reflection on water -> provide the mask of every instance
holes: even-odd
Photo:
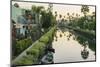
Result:
[[[95,60],[95,42],[92,41],[91,43],[91,40],[87,39],[87,38],[75,33],[75,32],[72,31],[74,30],[70,30],[70,31],[67,29],[61,29],[63,30],[58,29],[56,32],[53,43],[52,43],[54,50],[55,48],[54,59],[54,63],[68,62],[83,61],[90,61]]]

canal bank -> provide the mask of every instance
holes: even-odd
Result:
[[[88,30],[81,29],[70,26],[62,26],[68,28],[68,29],[72,29],[78,33],[80,33],[80,34],[85,36],[86,37],[91,38],[89,39],[94,39],[92,38],[96,39],[96,33]]]

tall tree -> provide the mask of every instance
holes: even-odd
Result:
[[[83,26],[84,30],[88,25],[86,18],[87,20],[87,14],[89,11],[89,6],[85,5],[82,5],[81,10],[81,11],[84,15],[84,19],[86,19],[82,22],[84,22]]]
[[[45,8],[41,6],[37,6],[37,8],[34,4],[32,7],[32,11],[35,15],[35,21],[36,23],[40,23],[39,18],[41,17],[39,17],[41,13],[41,11]]]
[[[89,11],[89,7],[86,5],[82,5],[81,10],[81,11],[84,15],[86,18],[86,16]]]
[[[57,17],[57,11],[55,11],[55,17]]]
[[[70,13],[67,13],[68,19],[70,23],[71,19]]]
[[[59,16],[60,20],[62,17],[61,13]]]

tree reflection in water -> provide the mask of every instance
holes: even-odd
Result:
[[[81,55],[83,59],[87,59],[89,55],[89,51],[85,48],[87,48],[87,42],[88,44],[87,40],[83,46],[84,49],[81,51]]]
[[[81,52],[81,55],[83,59],[87,59],[89,55],[89,51],[85,48],[87,48],[87,45],[91,50],[95,52],[95,48],[96,50],[95,46],[96,46],[95,42],[92,41],[82,36],[77,36],[76,39],[83,47],[84,48]]]
[[[75,32],[76,31],[72,30],[66,28],[64,29],[60,28],[54,33],[56,34],[54,38],[55,39],[53,43],[53,48],[55,49],[54,60],[55,64],[57,62],[69,61],[68,59],[72,59],[70,61],[77,60],[76,59],[80,61],[80,60],[85,61],[91,60],[95,60],[95,54],[94,56],[95,50],[95,41],[93,41],[90,39],[84,36],[83,34]],[[68,58],[71,57],[73,58]],[[63,37],[60,37],[61,36]]]
[[[83,59],[87,59],[89,54],[89,52],[86,48],[88,44],[87,42],[89,41],[86,41],[86,39],[80,36],[79,37],[78,35],[77,40],[84,48],[81,52],[81,55]]]
[[[95,52],[96,51],[96,41],[95,40],[92,40],[86,37],[84,37],[84,35],[81,35],[81,34],[77,34],[77,32],[74,32],[74,31],[69,31],[70,32],[68,35],[66,35],[67,36],[67,40],[70,40],[71,36],[73,36],[73,40],[77,40],[83,46],[83,50],[81,51],[81,55],[83,59],[87,59],[89,55],[89,50],[87,50],[87,47],[89,47],[91,50]],[[65,32],[66,31],[65,29],[61,29],[62,32]],[[68,30],[67,30],[68,31]],[[65,34],[65,33],[64,34]]]
[[[85,41],[89,42],[85,45],[89,45],[87,46],[93,51],[97,50],[96,49],[96,41],[93,41],[85,37],[81,36],[77,36],[76,39],[81,45],[83,45],[87,42]]]

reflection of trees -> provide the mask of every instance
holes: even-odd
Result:
[[[85,48],[81,51],[81,55],[83,59],[87,59],[89,55],[89,51],[87,50],[85,46],[83,47]]]
[[[76,40],[83,46],[89,45],[88,46],[91,50],[95,52],[96,50],[96,40],[95,39],[91,40],[87,38],[80,35],[76,36],[76,34],[73,38],[73,40]],[[67,36],[67,40],[70,40],[71,36],[76,33],[72,32],[74,31],[70,31],[70,32]],[[67,30],[64,29],[60,29],[64,32]]]
[[[84,49],[81,51],[81,55],[83,59],[87,59],[89,54],[89,51],[85,48],[87,48],[88,41],[85,41],[83,44]]]
[[[96,45],[95,40],[93,41],[94,40],[90,40],[86,38],[81,36],[77,36],[76,39],[82,46],[88,45],[91,50],[94,51],[96,50]],[[88,43],[87,44],[87,42],[88,42]]]
[[[71,40],[70,39],[73,34],[71,33],[70,32],[67,36],[67,40]]]
[[[76,38],[79,43],[83,46],[87,45],[85,44],[86,40],[87,39],[82,38],[81,36],[77,36],[77,38]]]
[[[96,51],[96,42],[94,41],[89,41],[89,48],[94,51]]]
[[[81,51],[81,55],[83,59],[87,59],[89,54],[89,51],[86,49],[88,44],[89,47],[89,45],[88,41],[84,38],[80,36],[79,36],[76,38],[78,42],[82,45],[84,49]],[[90,49],[91,49],[91,48],[90,47]]]

